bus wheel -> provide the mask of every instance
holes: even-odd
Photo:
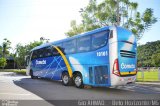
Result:
[[[68,73],[67,72],[63,72],[62,75],[62,81],[63,85],[68,86],[68,85],[72,85],[72,79],[70,78]]]
[[[83,88],[84,87],[83,82],[82,75],[79,73],[77,73],[74,78],[74,83],[77,88]]]
[[[34,71],[30,70],[31,79],[35,79],[37,77],[33,76],[33,72]]]

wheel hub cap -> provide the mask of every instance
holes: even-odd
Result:
[[[68,76],[66,74],[63,78],[63,81],[66,85],[68,82]]]
[[[78,87],[79,86],[81,85],[81,81],[82,81],[80,77],[78,75],[75,79],[75,83]]]

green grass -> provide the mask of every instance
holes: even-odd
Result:
[[[0,69],[0,72],[14,72],[18,74],[26,75],[26,69],[16,70],[18,69]]]
[[[158,78],[158,70],[151,70],[143,72],[138,72],[137,75],[137,81],[160,81]],[[144,74],[143,75],[143,73],[144,73]]]

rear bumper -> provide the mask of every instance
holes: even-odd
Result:
[[[113,75],[111,79],[111,86],[124,85],[135,82],[136,78],[136,75],[132,76],[118,77],[120,76]]]

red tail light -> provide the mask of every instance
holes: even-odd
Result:
[[[113,68],[112,73],[118,76],[120,76],[119,68],[118,59],[115,59],[113,66]]]

